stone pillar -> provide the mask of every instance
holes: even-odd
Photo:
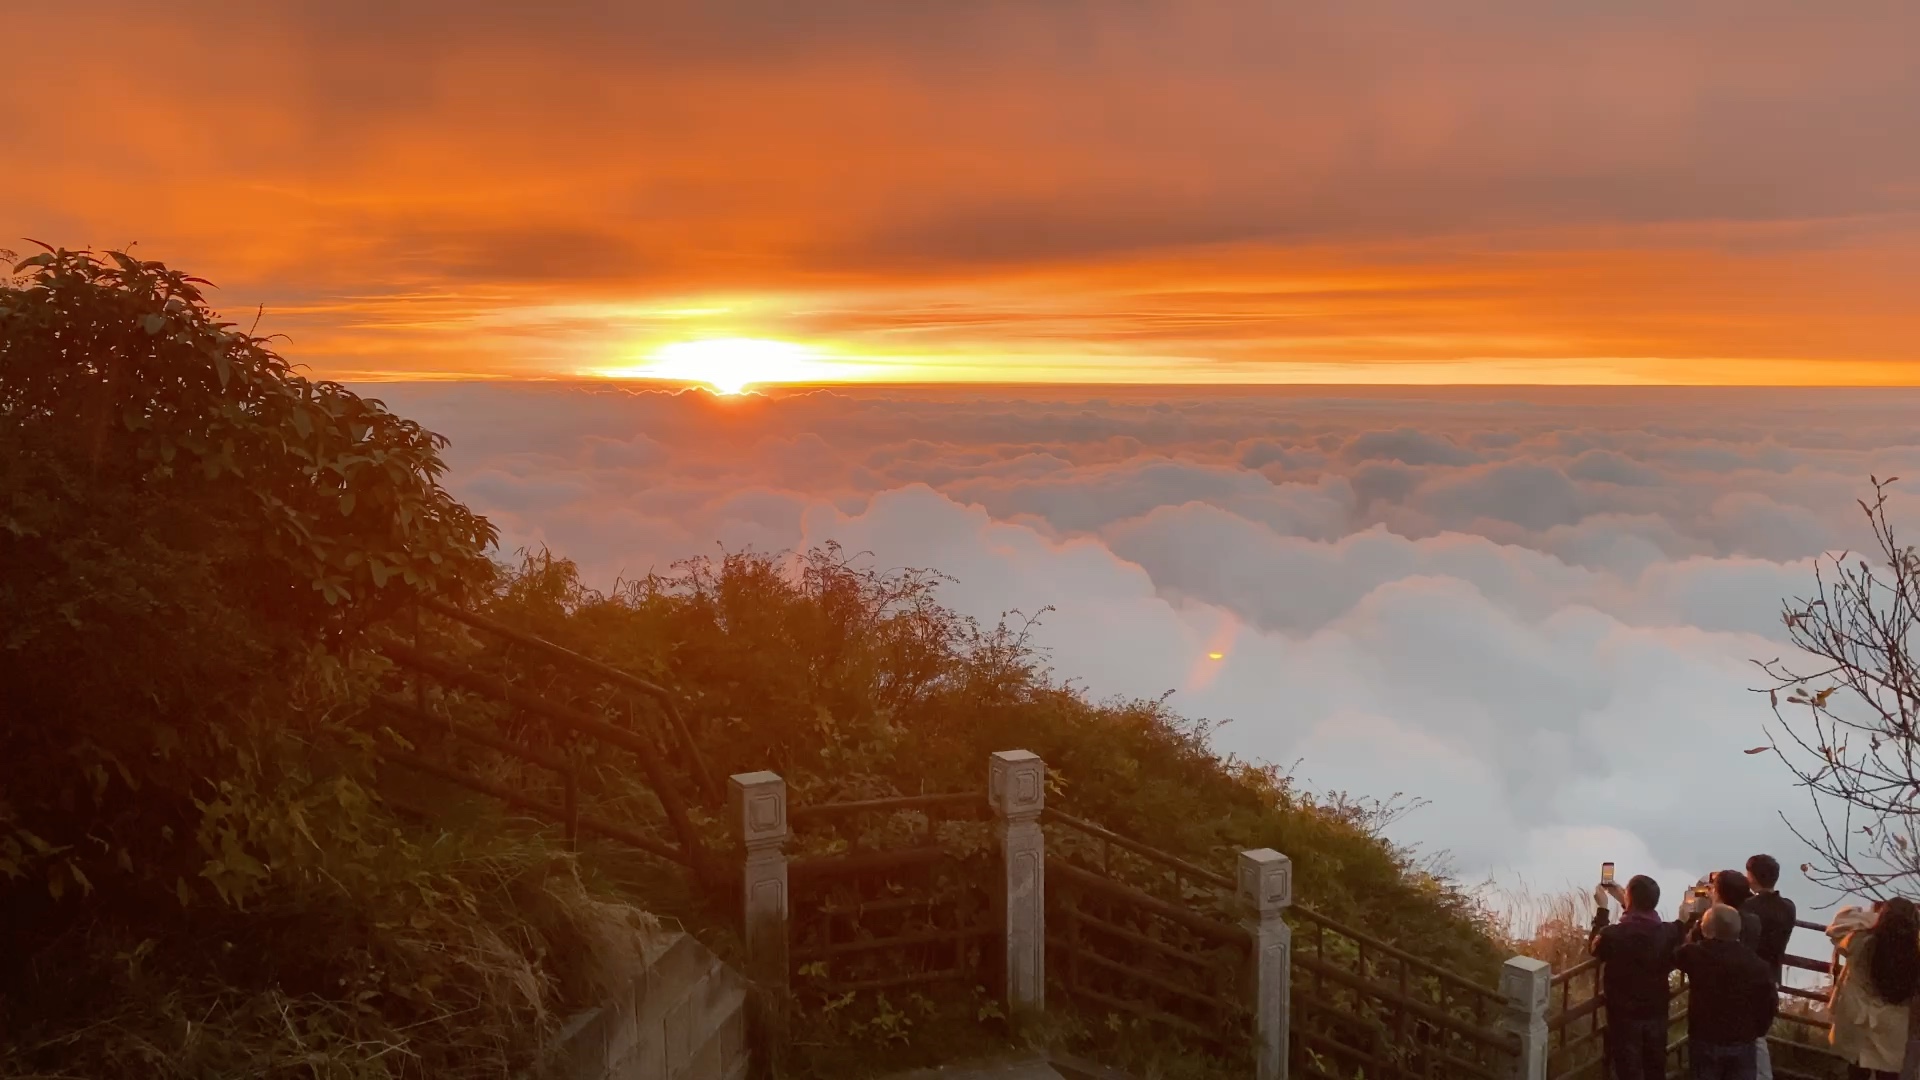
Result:
[[[783,846],[788,834],[786,784],[778,774],[764,771],[731,775],[729,779],[729,807],[733,829],[745,852],[742,873],[742,929],[748,974],[753,981],[779,997],[788,989],[788,872]]]
[[[1507,1004],[1502,1026],[1519,1037],[1519,1052],[1513,1076],[1518,1080],[1546,1080],[1549,1044],[1547,1016],[1552,973],[1548,963],[1531,957],[1517,956],[1507,960],[1502,970],[1501,988]]]
[[[1291,859],[1269,848],[1240,852],[1238,859],[1238,893],[1246,914],[1243,924],[1252,936],[1251,970],[1255,1072],[1256,1080],[1287,1080],[1289,1064],[1291,929],[1283,917],[1291,903]]]
[[[995,817],[995,830],[1001,853],[1002,879],[992,891],[999,925],[1004,933],[1003,999],[1011,1016],[1017,1011],[1037,1011],[1044,1008],[1045,973],[1044,892],[1044,840],[1039,820],[1044,804],[1045,765],[1039,757],[1027,750],[994,752],[989,766],[989,801]]]

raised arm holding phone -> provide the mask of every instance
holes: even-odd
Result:
[[[1736,964],[1728,948],[1754,954],[1772,984],[1778,984],[1780,964],[1796,916],[1791,902],[1777,896],[1778,863],[1764,854],[1749,860],[1747,872],[1724,871],[1704,876],[1683,895],[1675,922],[1661,922],[1654,912],[1660,894],[1656,883],[1637,875],[1623,891],[1615,882],[1613,863],[1602,863],[1590,952],[1608,966],[1603,974],[1609,1014],[1610,1052],[1615,1080],[1663,1077],[1667,1010],[1667,973],[1687,962],[1707,965],[1706,1016],[1732,1009],[1733,1013],[1707,1024],[1713,1038],[1724,1040],[1733,1031],[1745,1029],[1750,1008],[1726,1004],[1727,994],[1744,999],[1745,992],[1718,985],[1737,967],[1742,987],[1752,965]],[[1766,1043],[1766,1024],[1761,1024],[1746,1050],[1718,1049],[1698,1055],[1702,1067],[1715,1077],[1772,1080],[1771,1062]],[[1617,925],[1610,925],[1609,898],[1626,908]],[[1621,1035],[1611,1036],[1616,1023]]]
[[[1608,1012],[1605,1036],[1613,1080],[1660,1080],[1664,1079],[1668,1026],[1669,976],[1684,929],[1679,923],[1662,921],[1657,912],[1661,889],[1651,877],[1634,876],[1623,890],[1613,879],[1613,864],[1605,863],[1596,893],[1596,908],[1589,945],[1590,954],[1603,964],[1601,979]],[[1617,924],[1612,921],[1606,899],[1618,901],[1624,910]]]

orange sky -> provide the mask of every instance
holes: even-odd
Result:
[[[1920,4],[1863,0],[1832,7],[1795,3],[1308,3],[1120,0],[713,0],[638,4],[262,1],[249,3],[34,5],[10,10],[0,147],[0,244],[124,245],[214,279],[229,315],[263,303],[288,355],[332,377],[560,376],[642,363],[656,346],[693,338],[748,336],[804,342],[872,377],[1129,381],[1914,383],[1920,342]]]

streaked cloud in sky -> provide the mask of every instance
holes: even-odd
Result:
[[[544,376],[634,365],[663,344],[718,336],[793,340],[855,365],[859,377],[1128,381],[1909,383],[1920,334],[1920,64],[1920,7],[1892,0],[1826,6],[1789,3],[1280,3],[1227,0],[881,2],[721,0],[698,4],[209,3],[158,7],[110,2],[12,9],[0,150],[0,229],[71,246],[125,244],[213,278],[230,313],[261,305],[318,374]]]

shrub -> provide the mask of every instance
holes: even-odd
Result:
[[[296,1068],[311,1076],[496,1075],[525,1048],[561,997],[543,955],[563,947],[571,916],[598,917],[560,884],[578,873],[548,845],[500,825],[458,836],[419,829],[379,799],[372,741],[346,724],[387,671],[360,641],[409,596],[470,594],[490,580],[492,528],[439,488],[441,438],[336,385],[302,379],[261,340],[216,320],[191,277],[123,254],[50,251],[23,263],[24,278],[0,285],[0,672],[0,1022],[8,1034],[6,1070],[161,1076],[265,1075]]]

